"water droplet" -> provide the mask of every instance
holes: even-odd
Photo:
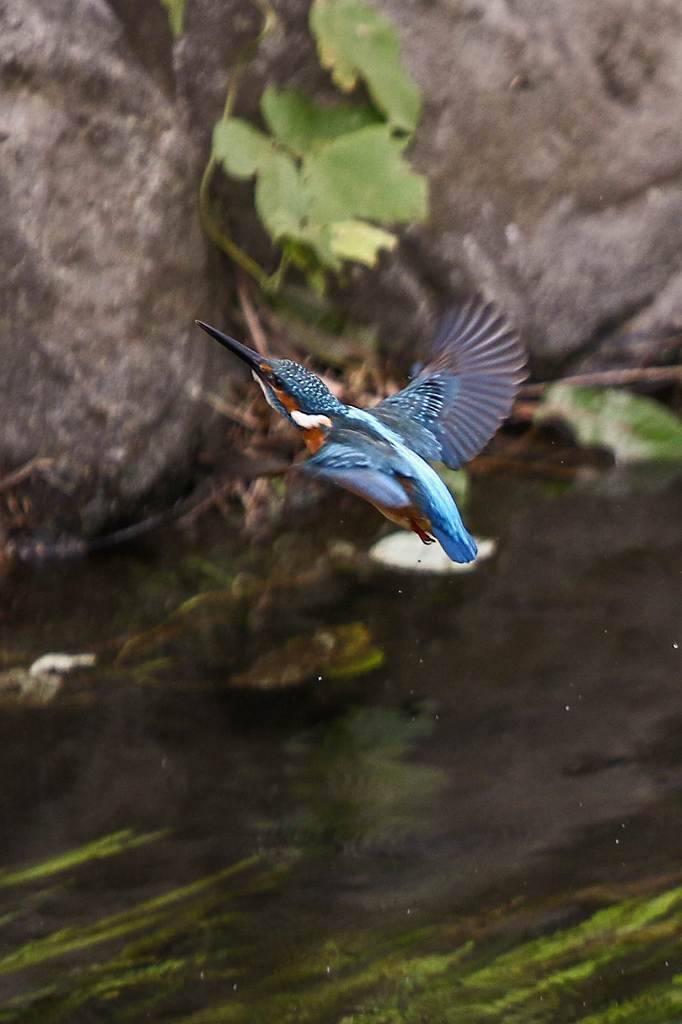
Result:
[[[674,642],[673,641],[672,646],[674,650],[678,650],[679,649],[679,645],[678,642]]]
[[[570,705],[566,704],[568,705],[565,705],[565,711],[570,711]]]

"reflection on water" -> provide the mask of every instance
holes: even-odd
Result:
[[[324,509],[324,532],[301,529],[241,552],[219,539],[195,548],[120,555],[13,578],[3,592],[0,669],[26,664],[47,651],[97,652],[98,667],[67,677],[52,702],[37,706],[0,692],[0,1021],[133,1020],[371,1022],[667,1022],[682,1019],[680,852],[680,680],[682,676],[682,490],[678,479],[618,477],[560,494],[510,481],[479,484],[469,518],[481,534],[499,538],[499,555],[470,576],[431,577],[387,574],[325,557],[328,542],[352,538],[353,502]]]

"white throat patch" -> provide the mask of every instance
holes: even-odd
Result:
[[[332,423],[329,417],[325,415],[311,415],[295,410],[290,413],[293,422],[302,429],[313,429],[324,426],[332,428]]]

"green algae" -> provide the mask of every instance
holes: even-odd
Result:
[[[528,938],[534,915],[548,908],[512,906],[473,920],[441,918],[410,929],[396,923],[382,928],[330,931],[324,939],[297,942],[283,957],[275,939],[254,926],[244,900],[276,897],[296,863],[269,865],[256,855],[138,902],[124,910],[63,927],[6,951],[0,960],[0,974],[16,979],[20,993],[0,1004],[0,1021],[9,1024],[64,1024],[101,1015],[115,1022],[173,1018],[185,1024],[426,1024],[669,1024],[682,1013],[682,976],[674,970],[682,944],[682,887],[655,887],[604,906],[580,920]],[[125,830],[4,876],[4,895],[23,899],[34,884],[66,870],[76,872],[94,859],[124,855],[136,847],[149,846],[161,833],[139,834]],[[355,751],[370,748],[382,734],[385,751],[397,752],[428,725],[422,720],[407,724],[372,720],[357,725]],[[16,927],[16,916],[10,910],[0,918],[0,928]]]
[[[519,943],[503,953],[490,955],[497,943],[493,936],[477,943],[469,939],[448,952],[431,949],[418,954],[420,943],[432,947],[453,935],[447,927],[428,929],[428,935],[420,934],[405,948],[388,949],[377,935],[364,944],[360,938],[340,938],[341,957],[329,945],[307,960],[306,969],[278,975],[262,986],[260,997],[242,1003],[235,999],[188,1016],[182,1024],[209,1024],[213,1021],[259,1024],[274,1020],[288,1024],[456,1024],[670,1024],[682,1006],[682,989],[679,976],[661,982],[674,948],[679,952],[682,935],[682,902],[680,889],[672,889],[654,896],[631,899],[597,912],[578,925],[557,930],[548,936]],[[631,997],[621,994],[627,977],[635,978],[640,990]]]
[[[0,976],[14,980],[14,995],[0,1004],[0,1022],[7,1024],[64,1024],[101,1015],[114,1022],[174,1018],[185,1024],[454,1024],[669,1024],[682,1014],[682,975],[674,972],[682,945],[682,886],[656,885],[622,898],[600,894],[609,903],[573,922],[530,936],[534,914],[542,914],[548,907],[524,907],[516,902],[474,920],[442,917],[411,928],[396,923],[382,928],[335,929],[332,921],[325,939],[301,940],[282,957],[275,940],[250,918],[247,899],[276,898],[297,862],[270,864],[258,853],[127,906],[117,913],[97,914],[14,945],[0,955]],[[400,763],[414,743],[431,728],[430,713],[410,717],[367,709],[362,713],[342,718],[321,746],[301,740],[299,754],[308,758],[317,749],[316,774],[347,772],[354,763],[379,792],[386,791],[385,810],[392,822],[401,815],[388,792],[406,792],[400,769],[415,771],[422,799],[425,789],[419,766]],[[90,863],[149,849],[168,835],[164,832],[137,833],[126,828],[29,866],[5,871],[0,880],[8,906],[0,908],[0,930],[16,929],[23,913],[60,890],[39,888],[46,879],[71,883]],[[201,978],[204,1006],[187,999]],[[575,918],[575,897],[566,910]]]
[[[111,857],[140,846],[157,841],[168,833],[163,830],[137,835],[129,828],[111,834],[72,850],[32,866],[15,871],[0,871],[0,886],[11,886],[33,882],[76,867],[91,861]]]

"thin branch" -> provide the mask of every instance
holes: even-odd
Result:
[[[682,382],[682,365],[664,367],[644,367],[579,374],[562,378],[557,381],[544,382],[526,385],[520,389],[519,393],[523,398],[540,396],[544,393],[545,389],[557,383],[575,386],[602,386],[606,387],[619,386],[636,383],[651,383],[673,381]]]
[[[256,427],[256,422],[252,417],[236,408],[229,405],[218,395],[213,392],[204,390],[198,384],[189,384],[185,389],[186,394],[194,401],[203,401],[221,415],[233,422],[251,431]]]
[[[290,463],[271,463],[245,467],[238,473],[224,481],[217,487],[206,498],[199,501],[176,519],[176,525],[182,528],[191,527],[204,513],[217,506],[225,514],[225,495],[239,483],[245,483],[265,477],[281,477],[291,469]]]
[[[199,213],[203,229],[216,246],[224,252],[240,267],[255,279],[263,290],[270,288],[270,280],[258,263],[242,250],[226,231],[220,227],[212,206],[210,193],[213,175],[218,163],[212,150],[203,173],[199,190]],[[247,43],[238,57],[230,77],[221,121],[225,122],[231,117],[241,78],[264,38],[274,30],[277,25],[277,15],[267,0],[253,0],[263,17],[261,30],[256,37]]]
[[[25,463],[22,467],[0,479],[0,492],[10,489],[29,477],[35,472],[42,472],[48,470],[53,465],[54,461],[52,458],[44,458],[36,457]]]
[[[236,286],[239,299],[247,324],[252,343],[257,352],[264,356],[268,356],[268,347],[267,340],[250,295],[249,284],[243,272],[238,269],[236,275]]]

